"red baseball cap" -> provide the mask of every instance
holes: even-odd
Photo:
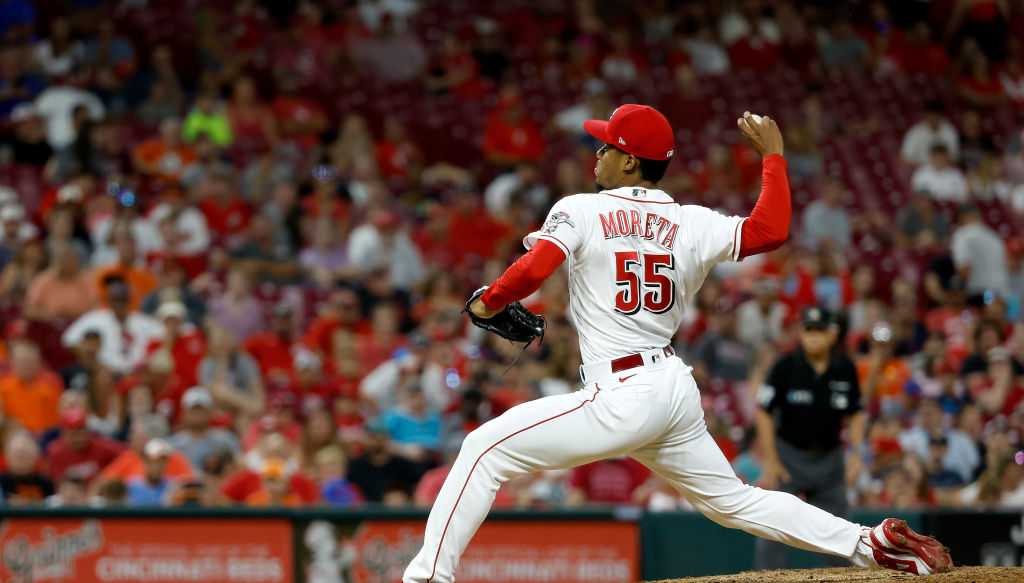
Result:
[[[87,418],[87,412],[83,409],[79,407],[74,407],[65,410],[61,413],[60,420],[61,427],[71,430],[84,428],[86,426]]]
[[[608,121],[598,120],[584,120],[584,129],[593,137],[639,158],[654,160],[669,160],[674,152],[674,132],[666,117],[652,107],[635,104],[624,104],[614,110]]]

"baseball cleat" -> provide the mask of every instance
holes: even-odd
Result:
[[[914,532],[904,520],[889,518],[877,526],[867,531],[868,544],[872,549],[875,561],[880,567],[920,575],[925,575],[948,571],[952,568],[952,560],[948,549],[933,537],[922,535]]]

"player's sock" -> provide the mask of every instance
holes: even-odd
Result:
[[[868,542],[869,538],[870,528],[866,527],[861,527],[861,536],[855,549],[853,554],[849,559],[854,566],[865,568],[871,568],[875,569],[880,568],[873,555],[873,550]]]

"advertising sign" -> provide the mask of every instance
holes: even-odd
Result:
[[[636,524],[610,521],[488,521],[481,527],[461,560],[455,579],[462,583],[631,583],[639,579],[638,556],[638,533]],[[402,572],[421,546],[424,522],[420,521],[391,521],[370,520],[355,524],[315,521],[299,526],[298,553],[300,583],[390,583],[401,580]]]
[[[0,521],[0,583],[184,583],[289,583],[293,580],[292,533],[289,522],[285,520],[143,519],[18,519]]]

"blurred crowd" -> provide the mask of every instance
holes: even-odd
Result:
[[[710,429],[742,478],[756,484],[762,471],[752,429],[757,390],[775,359],[796,345],[800,309],[816,304],[843,316],[843,346],[856,362],[869,421],[866,443],[848,449],[847,477],[855,505],[891,508],[1024,506],[1024,237],[1024,1],[970,0],[827,2],[513,1],[499,7],[406,0],[265,1],[0,0],[0,430],[3,440],[0,487],[4,504],[88,505],[430,506],[466,433],[516,404],[578,387],[579,350],[566,314],[565,276],[554,277],[524,303],[549,319],[544,343],[525,350],[468,327],[461,311],[469,292],[499,275],[558,196],[591,190],[594,145],[581,132],[582,119],[606,117],[618,100],[661,76],[657,101],[678,131],[681,147],[702,137],[715,146],[674,164],[664,185],[677,199],[748,214],[758,189],[760,160],[726,128],[742,111],[720,111],[706,87],[723,79],[795,75],[798,116],[781,120],[797,202],[790,243],[774,253],[719,267],[707,281],[674,344],[697,376]],[[498,507],[544,508],[590,504],[634,504],[653,509],[685,508],[687,503],[632,459],[612,459],[568,471],[541,473],[503,485]],[[842,118],[819,93],[839,75],[855,78],[922,78],[946,90],[904,123],[865,110]],[[824,153],[834,137],[897,131],[902,142],[891,184],[892,212],[858,205],[849,174]],[[552,82],[568,102],[551,115],[522,88]],[[427,120],[402,104],[402,94],[429,105]]]

